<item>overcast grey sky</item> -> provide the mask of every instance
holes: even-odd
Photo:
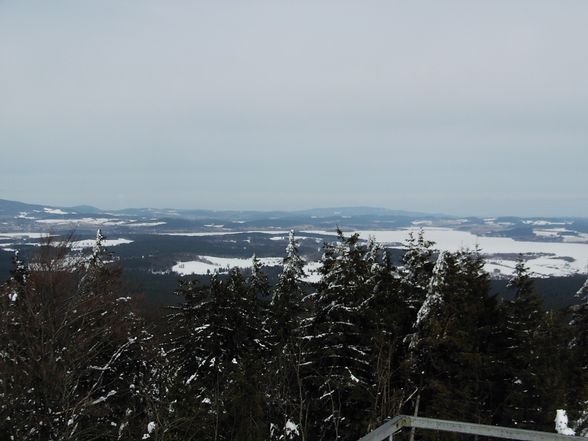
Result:
[[[0,0],[0,198],[59,205],[91,204],[108,209],[135,206],[230,209],[293,209],[323,206],[366,205],[421,211],[481,215],[588,215],[588,0],[343,1],[151,1],[147,0],[51,1]]]

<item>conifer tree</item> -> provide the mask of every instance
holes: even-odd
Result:
[[[170,386],[168,394],[169,410],[164,416],[163,426],[172,439],[189,439],[193,436],[206,440],[218,437],[224,404],[221,390],[221,386],[225,380],[223,376],[227,361],[225,356],[231,332],[223,312],[226,300],[221,282],[216,274],[211,278],[209,287],[202,287],[194,280],[180,281],[176,293],[184,298],[184,304],[174,309],[170,317],[171,331],[168,345],[164,350],[168,354],[167,361],[169,368]]]
[[[487,317],[492,316],[493,304],[488,298],[488,276],[483,270],[483,262],[478,251],[461,251],[456,253],[442,252],[437,259],[429,285],[426,299],[418,312],[415,324],[415,332],[411,338],[411,354],[416,375],[413,382],[419,387],[421,412],[433,417],[462,420],[467,419],[487,422],[489,417],[484,410],[483,404],[488,401],[491,388],[479,378],[484,375],[484,366],[491,361],[486,349],[489,322]]]
[[[455,270],[453,256],[446,252],[442,252],[438,257],[429,280],[425,299],[418,310],[414,324],[414,331],[409,337],[409,356],[411,361],[413,374],[412,378],[416,391],[415,414],[422,400],[428,402],[431,395],[432,383],[436,373],[434,369],[437,362],[436,358],[441,340],[445,337],[444,333],[445,329],[444,325],[445,315],[443,309],[444,304],[447,300],[446,296],[449,288],[451,290],[450,272]]]
[[[250,441],[266,439],[268,432],[265,415],[267,411],[265,403],[264,366],[263,360],[267,350],[267,346],[262,325],[261,309],[254,289],[248,285],[237,268],[233,268],[230,272],[227,288],[228,297],[233,301],[233,307],[228,308],[231,326],[234,328],[235,356],[230,362],[234,365],[227,387],[227,412],[233,419],[231,436],[235,439]]]
[[[402,297],[402,291],[400,287],[400,277],[397,270],[392,263],[389,250],[384,250],[371,238],[367,245],[366,257],[369,273],[367,286],[371,291],[371,296],[367,302],[366,313],[366,319],[370,341],[371,364],[374,377],[374,389],[372,401],[372,412],[368,428],[370,430],[380,425],[388,416],[398,414],[406,397],[406,364],[400,361],[405,359],[406,353],[403,341],[409,315],[406,299]]]
[[[270,331],[275,340],[275,345],[279,347],[289,344],[293,344],[297,340],[291,338],[296,336],[301,318],[304,310],[303,306],[304,284],[303,280],[305,276],[304,269],[304,262],[299,254],[298,246],[298,242],[295,238],[293,231],[290,231],[286,254],[283,261],[283,269],[281,274],[279,275],[277,284],[274,290],[270,306]]]
[[[305,340],[300,339],[300,322],[306,313],[303,304],[304,286],[304,262],[299,254],[297,241],[292,230],[290,231],[286,253],[283,262],[283,269],[278,279],[269,308],[268,327],[271,345],[271,356],[268,368],[268,373],[271,401],[270,405],[271,425],[270,440],[305,440],[307,435],[305,428],[306,412],[308,405],[307,391],[303,389],[301,366]]]
[[[347,440],[356,439],[364,433],[369,423],[371,403],[372,372],[369,365],[370,355],[369,337],[366,331],[366,309],[371,293],[366,284],[369,276],[363,250],[358,244],[359,236],[355,234],[348,238],[338,229],[338,245],[326,244],[322,260],[322,276],[315,302],[315,312],[308,328],[309,333],[305,337],[309,340],[308,363],[310,370],[308,374],[309,387],[315,394],[311,414],[313,421],[311,430],[315,435],[314,439],[323,440]]]
[[[567,407],[574,421],[574,428],[577,434],[581,436],[588,434],[588,280],[576,291],[576,296],[580,302],[572,307],[572,313],[571,330],[572,334],[571,343],[571,347],[574,366],[571,377],[572,379],[572,389],[576,392],[568,399],[569,403]]]
[[[270,287],[267,275],[262,271],[262,264],[255,254],[252,257],[252,264],[251,275],[248,281],[250,289],[252,290],[255,297],[257,299],[268,301],[270,296]]]
[[[514,290],[514,300],[504,303],[504,310],[506,321],[504,327],[504,346],[501,358],[506,372],[504,373],[505,397],[501,409],[498,414],[500,423],[509,426],[530,427],[537,427],[542,412],[539,393],[540,379],[537,375],[536,368],[539,358],[537,344],[537,333],[544,318],[540,297],[536,293],[529,269],[521,257],[515,267],[515,272],[508,286]]]
[[[405,246],[406,250],[402,258],[401,287],[403,291],[403,296],[415,316],[409,321],[413,324],[418,311],[424,302],[434,266],[433,258],[434,250],[434,242],[425,239],[423,230],[421,228],[416,239],[412,232],[409,233],[409,237]]]

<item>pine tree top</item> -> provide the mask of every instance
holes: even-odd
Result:
[[[577,291],[576,296],[581,298],[581,299],[587,303],[588,303],[588,279],[587,279],[581,288]]]

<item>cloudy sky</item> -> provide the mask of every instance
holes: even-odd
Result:
[[[0,198],[57,205],[92,204],[103,208],[156,207],[231,209],[292,209],[331,206],[372,206],[467,215],[588,215],[588,2],[584,0],[404,1],[385,0],[239,1],[226,2],[165,0],[36,1],[0,0]]]

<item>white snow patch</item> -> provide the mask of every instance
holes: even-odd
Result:
[[[23,219],[34,220],[37,218],[27,215],[30,213],[26,212],[21,212],[16,216],[14,217],[17,219]]]
[[[66,225],[71,224],[78,224],[101,225],[108,226],[125,225],[127,222],[120,220],[114,220],[110,218],[91,218],[88,217],[84,218],[75,218],[53,219],[44,219],[36,220],[37,223],[46,224]]]
[[[534,229],[533,232],[534,235],[540,237],[553,238],[557,238],[560,236],[560,232],[555,229],[544,230],[540,229]]]
[[[412,221],[411,224],[417,226],[430,226],[434,223],[430,220],[421,220],[419,221]]]
[[[247,234],[270,234],[274,235],[279,234],[288,234],[290,230],[259,230],[255,231],[229,231],[207,232],[186,232],[164,233],[157,233],[161,235],[178,236],[193,237],[206,236],[220,236],[224,235]]]
[[[541,226],[558,225],[569,225],[573,222],[554,222],[546,220],[523,220],[523,223],[529,225]]]
[[[92,405],[95,405],[105,401],[112,396],[116,394],[116,391],[112,390],[108,392],[109,393],[105,396],[102,396],[92,402]]]
[[[562,240],[563,242],[572,243],[588,243],[588,233],[576,233],[576,235],[566,235],[562,236]]]
[[[312,262],[308,262],[305,266],[304,264],[303,270],[306,275],[303,280],[309,283],[316,283],[320,282],[322,276],[320,272],[321,264],[322,263],[314,261]]]
[[[172,271],[181,275],[200,274],[206,274],[210,273],[227,271],[234,267],[245,269],[252,266],[252,258],[229,258],[209,256],[198,256],[199,260],[179,262],[172,267]],[[264,257],[258,259],[263,266],[278,266],[282,264],[283,258],[279,257]]]
[[[350,378],[353,382],[358,383],[361,381],[355,376],[353,374],[351,371],[352,370],[347,369],[350,376]]]
[[[287,436],[291,435],[295,435],[299,436],[299,427],[295,423],[290,420],[288,420],[285,425],[285,432]]]
[[[288,236],[286,235],[282,236],[276,236],[269,238],[270,240],[275,241],[286,241],[288,240]],[[296,236],[296,239],[299,240],[303,240],[310,239],[314,240],[315,239],[314,237],[304,236]]]
[[[92,248],[95,245],[96,241],[95,239],[89,239],[83,240],[75,241],[71,243],[71,248],[74,250],[79,250],[88,248]],[[133,240],[126,239],[122,238],[116,239],[108,239],[102,240],[102,245],[106,247],[111,247],[119,245],[128,244],[133,242]]]
[[[132,223],[126,225],[129,227],[151,227],[158,226],[166,224],[166,222],[162,222],[150,222]]]
[[[45,207],[43,210],[45,213],[57,215],[65,215],[70,213],[64,211],[60,209],[54,209]]]
[[[50,236],[46,233],[30,232],[11,232],[7,233],[0,233],[0,238],[7,238],[11,239],[24,238],[43,238],[48,237]]]
[[[575,431],[568,426],[568,417],[566,411],[562,409],[556,409],[555,426],[555,431],[559,434],[564,435],[568,435],[575,436]]]

